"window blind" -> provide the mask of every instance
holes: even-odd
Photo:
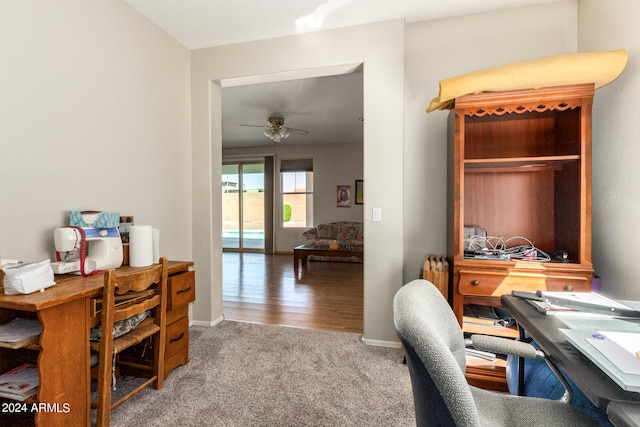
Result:
[[[282,159],[280,166],[280,172],[313,172],[313,159]]]

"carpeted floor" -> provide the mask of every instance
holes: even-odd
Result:
[[[214,327],[191,327],[190,332],[190,363],[173,371],[161,390],[147,389],[112,412],[112,426],[361,426],[415,426],[415,421],[410,380],[406,365],[402,365],[402,350],[363,345],[360,334],[321,331],[229,321],[225,321]]]

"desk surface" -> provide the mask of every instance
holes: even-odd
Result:
[[[68,275],[56,275],[54,279],[57,284],[46,289],[42,292],[36,292],[25,295],[6,295],[0,292],[0,308],[34,312],[46,309],[61,304],[86,297],[100,294],[103,286],[103,274],[90,275],[86,277],[66,274]],[[172,261],[168,261],[168,271],[169,275],[179,271],[185,268],[185,266],[193,265],[193,262]],[[125,266],[117,269],[117,273],[124,273],[134,270],[139,270],[152,267],[131,267]]]
[[[619,401],[640,402],[640,393],[625,391],[621,388],[606,374],[570,343],[565,338],[557,329],[566,327],[559,316],[550,316],[540,313],[524,300],[510,295],[503,295],[501,299],[503,306],[508,309],[517,321],[520,327],[524,329],[571,379],[590,400],[598,407],[606,408],[610,401]]]

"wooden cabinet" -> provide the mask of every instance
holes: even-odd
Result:
[[[462,326],[464,304],[500,305],[500,296],[515,290],[589,291],[593,274],[591,258],[591,113],[594,87],[592,83],[568,86],[467,95],[456,98],[454,108],[449,115],[448,255],[452,262],[453,309]],[[535,253],[512,255],[497,251],[480,254],[464,253],[469,248],[470,234],[478,230],[486,230],[486,236],[502,238],[502,248],[531,244],[542,254],[556,255],[559,260],[541,261],[535,257]],[[489,243],[496,244],[497,238]]]

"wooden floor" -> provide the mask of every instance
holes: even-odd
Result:
[[[296,275],[293,268],[293,255],[223,252],[223,308],[225,319],[246,321],[269,324],[293,326],[314,329],[363,333],[363,263],[351,263],[309,261],[306,267],[300,268]]]

